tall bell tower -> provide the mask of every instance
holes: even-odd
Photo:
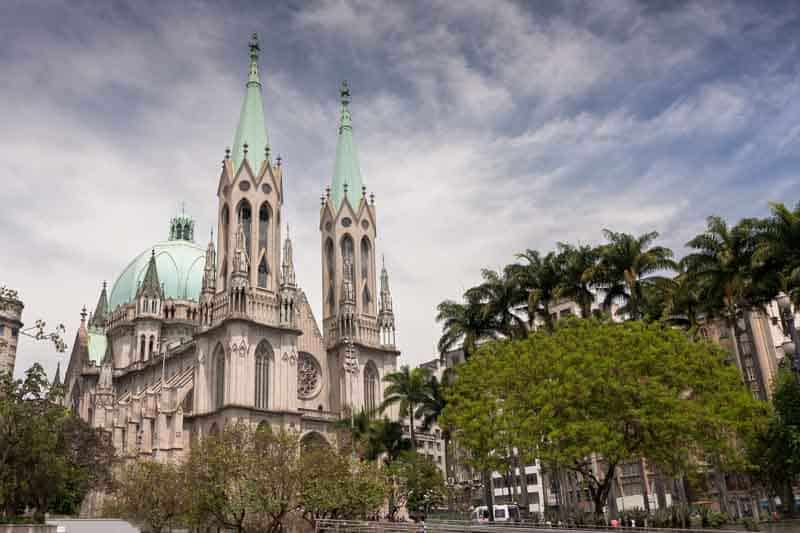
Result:
[[[343,81],[340,92],[340,114],[335,164],[332,182],[321,199],[320,224],[322,253],[323,327],[332,383],[337,383],[332,404],[357,410],[375,410],[382,398],[382,377],[394,370],[398,354],[394,342],[394,321],[392,308],[380,304],[376,287],[376,256],[377,222],[374,195],[368,195],[363,183],[353,136],[353,126],[350,108],[351,96],[347,83]],[[383,335],[382,327],[391,327],[392,335]],[[383,272],[386,280],[384,293],[388,296],[388,273]]]
[[[254,33],[249,45],[250,65],[245,98],[243,102],[232,151],[227,149],[217,192],[219,198],[217,255],[219,262],[216,285],[217,292],[225,292],[236,278],[240,287],[252,287],[258,293],[278,293],[280,286],[280,213],[283,202],[283,180],[280,155],[272,161],[264,116],[258,60],[260,49],[257,37]]]

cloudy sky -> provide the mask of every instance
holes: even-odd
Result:
[[[168,221],[184,201],[204,239],[214,220],[219,163],[233,136],[247,72],[247,42],[252,31],[260,33],[267,127],[273,148],[284,157],[287,193],[283,219],[291,223],[299,280],[319,314],[321,290],[318,200],[333,171],[339,81],[350,80],[354,130],[366,184],[377,196],[379,243],[390,271],[404,362],[417,363],[434,357],[439,328],[434,320],[436,304],[478,282],[481,267],[500,267],[525,248],[551,249],[557,241],[599,242],[601,227],[630,232],[661,231],[663,243],[680,249],[712,213],[732,219],[767,213],[767,201],[800,201],[800,6],[791,2],[639,2],[620,0],[573,2],[432,1],[423,3],[318,1],[280,6],[278,2],[70,2],[11,1],[0,5],[0,283],[18,289],[25,302],[24,321],[65,322],[72,345],[82,305],[94,306],[102,280],[113,281],[130,259],[167,235]],[[22,341],[16,374],[38,359],[51,371],[60,358],[50,347]]]

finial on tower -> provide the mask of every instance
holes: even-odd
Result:
[[[325,198],[330,198],[331,189],[330,186],[327,186],[325,190],[326,192],[325,196],[327,197]]]
[[[86,319],[87,315],[87,309],[85,305],[82,308],[80,315],[81,317],[81,323],[84,323]]]
[[[260,47],[258,39],[258,34],[254,32],[251,37],[249,44],[250,56],[253,60],[257,59],[260,51]]]
[[[268,162],[270,159],[270,148],[269,144],[266,144],[265,147],[265,158]]]
[[[243,145],[243,153],[245,158],[247,158],[248,150],[248,144],[246,141]]]
[[[374,207],[375,201],[375,195],[376,194],[372,193],[370,195],[370,202]]]
[[[231,149],[230,147],[226,147],[225,150],[225,160],[229,160],[230,158],[231,153]]]
[[[340,94],[341,102],[343,106],[349,105],[351,96],[347,80],[343,80],[341,85]]]
[[[362,184],[362,197],[366,198],[366,186],[363,186]]]
[[[282,158],[280,154],[279,153],[276,159],[276,165],[280,167],[282,163]]]

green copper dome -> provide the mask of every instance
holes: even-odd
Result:
[[[154,250],[159,280],[163,286],[166,298],[197,300],[201,291],[203,274],[205,263],[205,249],[188,240],[171,240],[158,243],[143,251],[129,264],[115,282],[111,292],[109,305],[111,309],[135,300],[137,289],[145,276],[149,259]]]

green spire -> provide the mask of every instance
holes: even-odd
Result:
[[[105,327],[108,317],[108,303],[106,282],[104,281],[102,285],[102,290],[100,295],[89,325],[95,327]]]
[[[232,157],[237,171],[245,156],[245,145],[247,145],[247,159],[254,172],[258,172],[262,163],[265,159],[265,152],[268,142],[261,91],[261,85],[259,74],[258,60],[260,49],[257,34],[254,33],[249,44],[250,65],[245,98],[242,106],[239,120],[234,140]]]
[[[155,252],[153,249],[144,278],[139,288],[137,296],[145,295],[151,297],[157,297],[161,296],[161,290],[155,256]]]
[[[331,190],[333,205],[335,209],[339,208],[345,196],[345,186],[347,190],[346,195],[352,207],[357,208],[362,194],[362,188],[363,184],[355,146],[353,141],[352,128],[352,121],[349,108],[350,98],[350,92],[346,81],[343,80],[340,93],[341,99],[341,108],[335,166]]]

